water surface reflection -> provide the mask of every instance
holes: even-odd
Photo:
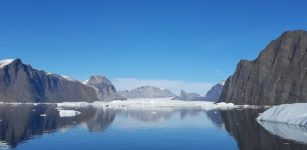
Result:
[[[53,133],[79,128],[85,129],[90,133],[96,132],[100,134],[88,134],[88,139],[102,139],[110,139],[102,135],[117,135],[121,138],[125,138],[129,139],[135,132],[122,133],[114,129],[129,127],[134,127],[136,130],[142,128],[142,135],[146,134],[147,138],[153,138],[146,140],[159,141],[154,143],[135,140],[131,142],[122,140],[127,148],[140,148],[149,147],[159,149],[163,147],[172,145],[177,149],[187,149],[196,148],[197,146],[210,149],[231,149],[256,150],[271,149],[269,150],[307,149],[306,140],[306,128],[295,128],[292,126],[279,125],[268,123],[259,124],[255,119],[259,113],[263,112],[263,109],[244,109],[222,110],[210,110],[208,111],[196,109],[173,109],[169,108],[153,109],[96,109],[91,107],[81,108],[74,108],[82,114],[71,117],[60,117],[59,112],[53,105],[20,105],[16,106],[12,105],[0,105],[0,144],[0,148],[6,145],[14,148],[23,143],[30,144],[33,139],[37,139],[38,143],[41,137]],[[110,144],[105,146],[116,149],[125,149],[124,147],[116,148],[111,143],[119,142],[113,140]],[[160,143],[159,138],[170,141],[168,143]],[[185,142],[178,143],[178,138]],[[67,139],[67,143],[72,142]],[[166,134],[160,135],[160,132]]]

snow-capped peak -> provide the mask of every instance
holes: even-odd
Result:
[[[0,60],[0,68],[6,67],[5,66],[10,64],[15,60],[17,59],[3,59],[5,60]]]

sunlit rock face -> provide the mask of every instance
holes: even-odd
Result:
[[[300,31],[291,31],[283,33],[280,37],[270,43],[260,54],[254,61],[241,60],[237,67],[235,73],[229,77],[225,84],[219,101],[235,103],[236,104],[269,105],[273,105],[287,103],[307,102],[307,76],[306,72],[307,64],[307,32],[299,30]]]
[[[92,76],[86,81],[83,83],[94,88],[97,94],[99,99],[103,101],[121,100],[125,100],[126,98],[118,94],[116,89],[110,80],[103,76],[95,75],[93,76]]]
[[[33,68],[29,65],[24,64],[20,59],[14,59],[10,61],[0,61],[0,101],[7,102],[52,102],[75,101],[85,101],[90,102],[99,100],[94,89],[93,88],[83,84],[80,82],[67,77],[62,76],[44,72],[46,71],[38,70]]]
[[[150,86],[142,86],[137,88],[129,90],[121,91],[118,93],[122,96],[130,99],[139,98],[156,98],[173,97],[177,95],[173,94],[170,90],[154,87]]]

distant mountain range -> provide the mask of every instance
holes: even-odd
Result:
[[[7,59],[0,61],[0,101],[5,102],[28,102],[43,103],[72,102],[85,101],[89,102],[98,101],[104,101],[121,100],[139,98],[152,98],[177,97],[173,99],[186,100],[206,100],[215,101],[217,98],[222,87],[217,85],[209,91],[206,97],[202,97],[198,94],[194,93],[187,93],[183,90],[180,96],[177,96],[169,90],[151,86],[142,86],[134,89],[116,92],[117,91],[113,84],[106,77],[98,75],[94,75],[84,82],[79,81],[67,76],[63,76],[52,73],[48,73],[44,71],[32,68],[30,65],[25,64],[19,59]]]
[[[134,89],[121,91],[118,92],[121,96],[132,99],[135,98],[156,98],[171,97],[175,97],[176,95],[174,94],[169,90],[155,87],[151,86],[142,86]]]
[[[222,92],[225,81],[221,81],[221,82],[213,86],[207,93],[204,97],[196,93],[187,93],[186,91],[182,90],[179,96],[173,98],[174,100],[178,100],[193,101],[205,101],[216,102],[218,101],[220,96]]]
[[[173,100],[177,100],[192,101],[201,101],[205,99],[200,95],[196,93],[187,93],[186,91],[182,90],[181,89],[180,95],[173,98]]]
[[[116,90],[110,81],[105,78],[96,76],[90,78],[88,82],[84,84],[78,81],[68,77],[46,72],[41,70],[34,69],[29,65],[24,64],[20,59],[8,59],[0,61],[0,101],[5,102],[61,102],[65,101],[69,102],[84,101],[91,102],[101,100],[105,100],[124,99],[118,96]],[[98,80],[101,78],[102,80]]]

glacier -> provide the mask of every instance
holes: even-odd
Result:
[[[59,107],[87,107],[89,106],[101,108],[112,108],[116,109],[127,108],[180,108],[195,108],[208,110],[213,109],[231,109],[236,107],[234,104],[230,103],[218,103],[216,104],[212,102],[202,101],[190,101],[172,100],[172,96],[168,98],[142,98],[134,99],[122,100],[118,100],[107,102],[97,101],[92,103],[82,102],[69,102],[57,103],[58,108]]]

